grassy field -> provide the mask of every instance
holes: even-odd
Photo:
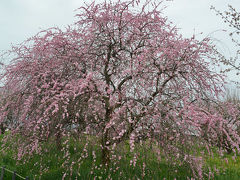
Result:
[[[192,177],[189,165],[183,165],[180,167],[176,164],[171,164],[166,162],[163,155],[160,162],[147,143],[145,145],[141,146],[136,145],[135,151],[131,152],[127,141],[120,145],[114,155],[122,158],[111,163],[108,168],[101,166],[101,159],[100,148],[96,145],[96,141],[93,137],[88,139],[84,138],[76,144],[76,142],[70,142],[68,147],[70,154],[70,162],[77,162],[74,164],[65,164],[64,168],[62,165],[64,162],[64,154],[57,149],[54,143],[48,143],[44,145],[49,150],[42,155],[35,154],[30,159],[26,156],[25,160],[18,161],[14,160],[13,155],[15,153],[14,144],[8,143],[11,147],[7,153],[0,153],[0,166],[4,166],[11,170],[16,170],[17,173],[24,177],[28,176],[32,179],[55,180],[61,179],[67,167],[72,166],[72,171],[67,174],[72,173],[72,179],[106,179],[110,177],[113,179],[164,179],[162,178],[171,179],[187,179],[187,177]],[[209,167],[213,173],[214,172],[214,179],[238,180],[240,179],[240,156],[236,156],[235,160],[229,155],[220,156],[215,152],[211,158],[208,154],[204,154],[204,171],[206,174],[203,179],[209,179]],[[139,157],[136,163],[136,166],[130,165],[130,162],[133,158],[135,153]],[[11,179],[12,174],[6,172],[4,178],[5,180]],[[87,140],[90,141],[85,151],[83,150]],[[85,156],[84,158],[79,161],[80,156]],[[65,179],[70,179],[68,174]],[[219,169],[219,171],[213,171],[215,169]]]

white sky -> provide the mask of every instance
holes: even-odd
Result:
[[[42,29],[44,29],[55,26],[63,27],[74,22],[75,18],[74,17],[75,13],[74,10],[81,6],[84,1],[82,0],[0,0],[0,51],[10,49],[11,43],[16,44],[21,42],[34,35]],[[168,8],[163,11],[165,11],[164,15],[168,16],[170,20],[180,28],[180,32],[186,37],[192,36],[192,34],[196,34],[197,38],[201,39],[211,34],[211,37],[215,38],[221,41],[218,48],[228,56],[234,55],[234,49],[226,33],[219,31],[221,29],[226,29],[229,27],[223,23],[222,19],[218,16],[216,16],[214,11],[210,10],[211,5],[222,11],[227,10],[227,5],[230,4],[234,6],[240,12],[240,0],[175,0],[172,2],[167,2]],[[236,79],[237,77],[230,73],[229,78]],[[203,34],[199,33],[203,32]]]

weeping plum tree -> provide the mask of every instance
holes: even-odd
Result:
[[[94,3],[79,8],[76,23],[63,30],[56,28],[51,28],[43,31],[19,45],[12,48],[10,52],[12,59],[11,63],[5,67],[2,77],[4,84],[3,89],[11,89],[6,102],[1,108],[1,122],[5,121],[5,116],[11,112],[17,118],[11,131],[12,135],[20,134],[25,139],[18,143],[18,158],[35,153],[43,153],[45,149],[40,143],[54,138],[59,150],[65,152],[65,159],[70,154],[62,144],[72,132],[79,137],[83,136],[83,133],[92,134],[100,139],[100,144],[102,152],[102,164],[108,164],[114,159],[111,154],[119,143],[129,139],[131,148],[134,148],[135,140],[144,133],[155,141],[159,146],[154,146],[154,151],[163,153],[168,161],[172,157],[183,160],[181,162],[190,164],[195,175],[202,176],[199,159],[192,155],[187,154],[186,148],[190,148],[196,143],[190,139],[189,131],[197,134],[203,132],[201,124],[212,117],[211,113],[202,113],[204,108],[199,106],[202,99],[217,96],[221,91],[222,76],[210,70],[210,61],[214,53],[208,39],[199,41],[194,38],[184,38],[178,34],[177,29],[162,14],[161,3],[157,4],[153,1],[141,2],[134,0],[125,2],[106,2],[98,4]],[[210,136],[211,128],[215,121],[223,120],[216,117],[212,119],[213,123],[209,123],[207,132]]]

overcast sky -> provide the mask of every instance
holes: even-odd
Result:
[[[74,19],[75,10],[83,4],[84,0],[0,0],[0,51],[10,49],[11,44],[17,44],[34,35],[42,29],[44,29],[55,26],[63,27],[74,22],[75,18]],[[170,20],[180,28],[180,32],[186,37],[191,37],[194,33],[200,39],[210,35],[223,43],[218,44],[220,49],[228,56],[234,55],[233,49],[234,49],[230,41],[225,33],[219,30],[229,28],[225,25],[220,17],[215,15],[214,11],[210,10],[211,5],[222,11],[226,10],[228,4],[233,5],[236,9],[240,11],[240,0],[175,0],[172,2],[167,2],[168,7],[165,11],[164,15],[168,16]],[[236,79],[235,75],[230,75],[230,78]]]

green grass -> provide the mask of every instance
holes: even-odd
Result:
[[[184,165],[180,167],[166,162],[163,156],[160,162],[147,143],[143,146],[137,145],[134,152],[130,152],[130,147],[127,141],[119,145],[114,155],[123,157],[119,160],[111,163],[108,168],[101,166],[101,152],[99,147],[96,143],[97,141],[95,137],[88,137],[88,141],[86,138],[82,138],[78,143],[73,140],[69,141],[70,162],[77,162],[83,152],[83,148],[86,142],[89,141],[89,145],[87,147],[88,156],[74,165],[73,164],[72,179],[93,179],[97,177],[96,179],[106,179],[110,175],[112,179],[161,179],[165,178],[170,180],[175,178],[184,180],[192,176],[189,165]],[[26,157],[26,162],[14,160],[13,155],[16,149],[12,148],[6,154],[0,153],[0,166],[6,166],[7,169],[14,170],[19,174],[24,177],[28,176],[32,179],[61,180],[66,168],[71,165],[67,163],[65,167],[60,167],[64,161],[64,153],[59,151],[56,147],[54,143],[46,143],[42,145],[49,150],[42,155],[35,154],[30,158]],[[214,179],[220,179],[218,180],[229,179],[240,179],[240,157],[236,156],[236,161],[232,160],[232,155],[225,155],[222,157],[215,153],[213,158],[205,154],[204,161],[205,172],[207,175],[209,166],[213,170],[216,168],[220,170],[219,174],[215,173]],[[130,165],[130,160],[134,159],[133,158],[135,152],[139,157],[135,167]],[[11,179],[12,175],[6,172],[4,179]],[[96,158],[94,163],[93,161],[92,150],[96,152]],[[143,171],[143,161],[146,165],[145,171]],[[229,163],[227,164],[224,158],[228,159]],[[8,145],[14,147],[14,143]],[[45,172],[44,168],[49,168]],[[145,176],[143,178],[143,172],[145,172]],[[69,179],[68,174],[65,179]],[[209,179],[206,175],[204,179]],[[1,136],[0,138],[0,144],[1,142]],[[41,172],[41,178],[39,177]]]

